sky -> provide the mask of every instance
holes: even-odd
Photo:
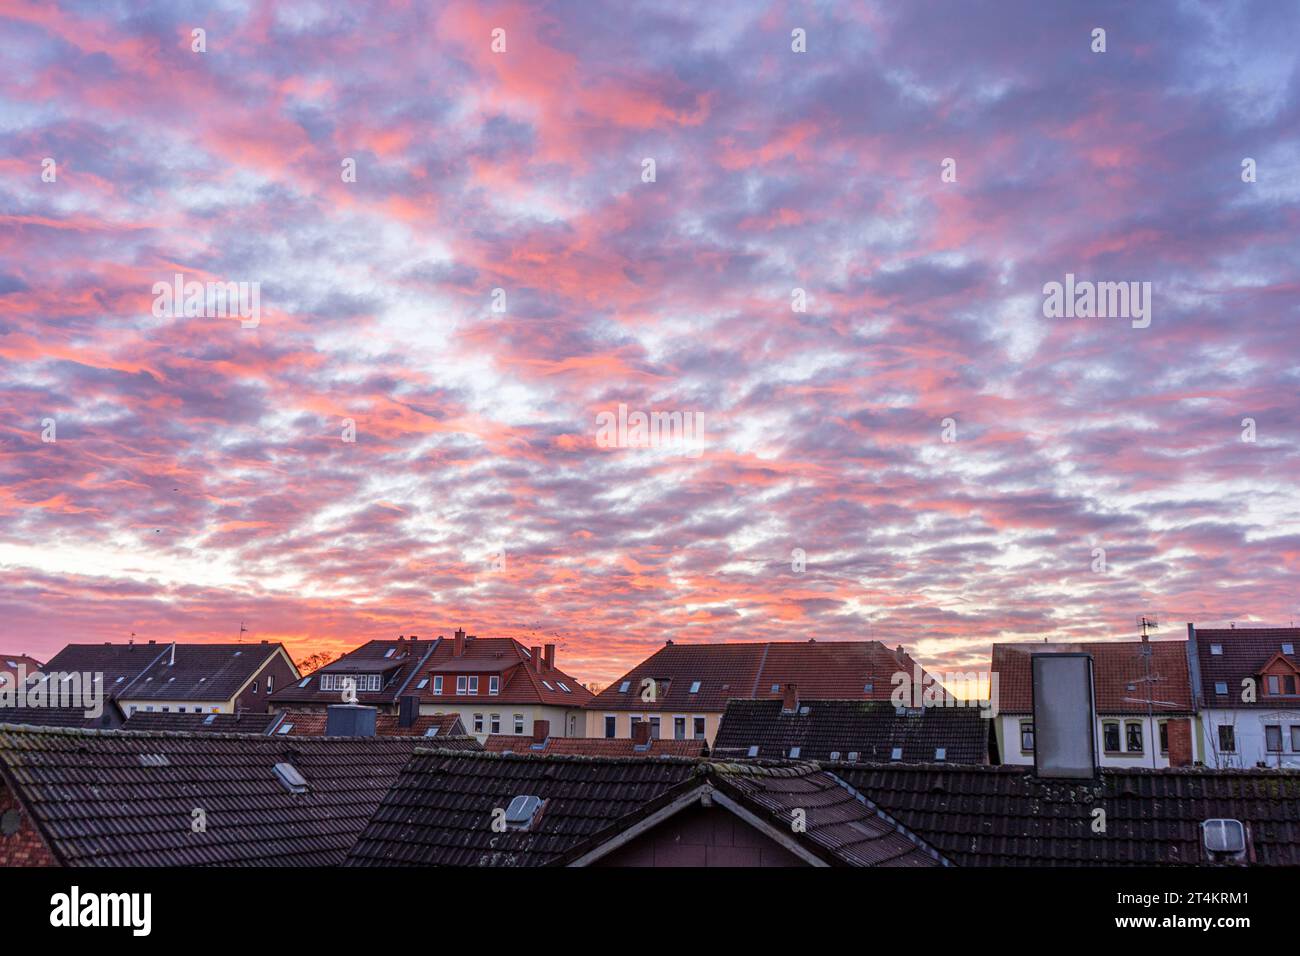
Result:
[[[667,641],[874,639],[904,645],[933,671],[987,665],[993,641],[1133,638],[1139,614],[1158,614],[1163,638],[1183,636],[1186,621],[1290,624],[1300,607],[1300,407],[1300,6],[1281,3],[698,3],[0,3],[0,650],[48,657],[69,641],[258,639],[285,641],[293,656],[340,652],[373,638],[469,633],[559,643],[558,664],[581,681],[605,684]],[[1148,315],[1048,315],[1044,286],[1067,278],[1149,287]],[[598,429],[620,409],[678,413],[696,429],[643,448]],[[247,283],[244,316],[161,300],[177,273],[187,282]]]

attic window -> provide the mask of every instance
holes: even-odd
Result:
[[[619,689],[619,693],[626,693],[629,689],[630,685],[630,681],[624,680],[620,685]]]
[[[205,717],[204,724],[207,725],[212,725],[215,720],[216,714],[210,714]]]
[[[874,690],[874,682],[868,682],[864,684],[863,691],[865,693],[872,693]]]
[[[281,725],[276,732],[281,735],[288,735],[292,730],[295,724],[289,723]]]
[[[115,684],[119,684],[123,682],[124,682],[124,676],[120,676],[116,679]]]
[[[242,651],[238,651],[234,652],[233,656],[240,656],[242,655]]]
[[[170,766],[170,761],[167,755],[162,753],[155,754],[139,754],[139,760],[142,767],[163,767]]]
[[[839,751],[832,751],[830,754],[830,759],[833,761],[838,761],[841,755]]]
[[[901,747],[894,747],[891,751],[891,761],[901,761],[903,752]]]
[[[542,682],[548,690],[554,690],[554,688],[548,681],[544,680]]]
[[[1223,654],[1223,646],[1220,644],[1210,644],[1210,651],[1211,655],[1220,656]]]
[[[748,748],[747,753],[749,757],[758,757],[759,748],[757,745],[753,745]]]
[[[17,662],[13,660],[6,660],[7,666],[11,668],[17,668],[18,666]]]
[[[781,688],[779,683],[775,683],[771,685],[771,692],[776,693],[780,692]]]
[[[438,731],[438,726],[431,726],[425,731],[424,736],[427,737],[435,737]]]
[[[859,752],[849,752],[848,757],[848,762],[857,762],[859,758]]]
[[[1215,682],[1215,693],[1218,695],[1226,695],[1228,692],[1228,686],[1226,682]]]
[[[1245,834],[1243,825],[1238,819],[1207,819],[1202,825],[1204,846],[1212,854],[1237,855],[1245,852]]]
[[[690,686],[689,693],[694,694],[699,692],[701,685],[701,681],[697,680],[692,682]]]
[[[513,798],[506,811],[505,822],[508,829],[526,831],[530,829],[534,823],[538,812],[543,806],[543,802],[540,797],[533,795],[521,795]]]
[[[935,761],[941,762],[946,760],[946,748],[940,747],[935,749]]]
[[[1294,645],[1291,643],[1285,643],[1281,645],[1281,650],[1283,654],[1288,655],[1294,655]]]
[[[808,715],[810,712],[810,706],[804,705],[799,708],[799,715]]]
[[[281,762],[274,765],[273,770],[280,783],[292,793],[299,794],[307,792],[308,788],[306,780],[292,764],[287,762]]]
[[[395,652],[395,648],[389,648],[384,655],[385,658],[391,658]]]
[[[311,680],[310,676],[302,679],[298,686],[301,688],[305,688],[309,684]]]
[[[799,757],[801,752],[801,747],[796,746],[790,748],[788,756],[793,759]]]
[[[428,683],[428,678],[424,678],[419,681],[417,685],[417,689],[423,689],[427,687]]]
[[[557,681],[556,683],[561,690],[566,693],[571,693],[570,688],[563,682]]]

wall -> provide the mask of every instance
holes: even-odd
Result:
[[[269,705],[266,689],[268,676],[274,677],[274,687],[277,691],[290,685],[297,677],[297,673],[283,653],[276,653],[257,673],[255,681],[251,682],[235,699],[234,704],[227,712],[233,712],[238,708],[251,713],[266,713],[276,709]],[[256,682],[257,692],[253,693],[252,686]]]
[[[1101,767],[1132,768],[1166,768],[1170,766],[1168,755],[1159,753],[1159,725],[1162,721],[1162,717],[1111,717],[1099,716],[1096,721],[1095,744]],[[1019,723],[1029,715],[998,714],[996,728],[999,756],[1003,764],[1032,766],[1034,761],[1033,753],[1021,753]],[[1133,720],[1143,726],[1143,751],[1131,753],[1106,753],[1103,749],[1102,725],[1111,720],[1120,722],[1121,746],[1127,743],[1124,725]],[[1201,760],[1203,751],[1193,728],[1193,760]],[[1154,765],[1151,757],[1153,747],[1156,751]]]
[[[467,705],[460,701],[443,703],[421,702],[420,713],[425,716],[440,713],[458,713],[467,732],[483,740],[491,733],[490,715],[497,712],[501,717],[501,734],[514,735],[514,714],[522,714],[524,718],[524,730],[522,736],[532,737],[534,720],[545,720],[549,722],[549,735],[554,737],[583,735],[586,716],[582,710],[574,708],[565,708],[536,704],[516,704],[488,695],[482,695],[482,700]],[[474,717],[476,713],[483,715],[483,731],[476,733],[474,729]],[[574,733],[569,734],[571,717]]]
[[[661,721],[660,739],[674,739],[673,724],[674,717],[683,716],[687,718],[686,739],[694,739],[693,730],[693,719],[701,716],[705,718],[705,738],[711,748],[718,731],[722,714],[718,713],[667,711],[607,711],[596,709],[586,709],[586,737],[605,737],[605,716],[611,715],[616,717],[616,738],[628,739],[632,737],[632,717],[636,716],[644,720],[651,716],[659,716]]]
[[[22,810],[10,790],[0,783],[0,816],[12,809],[18,810],[22,817],[22,822],[16,833],[6,836],[0,832],[0,866],[12,867],[25,866],[57,866],[57,862],[47,848],[27,814]]]
[[[716,805],[710,808],[694,804],[671,817],[595,862],[593,866],[652,867],[782,867],[807,865],[803,860],[724,808]]]
[[[1300,726],[1300,709],[1219,709],[1202,710],[1199,726],[1198,752],[1209,766],[1221,768],[1251,768],[1262,762],[1273,767],[1300,768],[1300,753],[1293,749],[1290,730],[1291,725]],[[1233,725],[1236,742],[1236,754],[1218,753],[1218,728],[1220,724]],[[1281,725],[1283,750],[1280,754],[1266,752],[1265,725]]]

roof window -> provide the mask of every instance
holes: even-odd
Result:
[[[1210,654],[1217,656],[1221,656],[1223,653],[1223,646],[1220,644],[1210,644]]]
[[[1246,845],[1245,829],[1241,821],[1234,819],[1219,818],[1208,819],[1202,823],[1203,842],[1212,859],[1237,858],[1244,856]]]
[[[308,788],[306,780],[292,764],[287,762],[281,762],[274,765],[273,770],[280,783],[292,793],[299,794],[307,792]]]
[[[695,679],[690,686],[689,693],[694,694],[699,692],[701,685],[701,681]]]
[[[533,795],[521,795],[513,798],[506,810],[505,822],[508,829],[528,831],[536,821],[538,813],[543,808],[544,802],[540,797]]]

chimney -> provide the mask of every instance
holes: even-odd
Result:
[[[535,719],[533,723],[533,742],[538,744],[545,742],[549,735],[549,721],[542,719]]]
[[[465,651],[465,646],[466,632],[458,627],[454,633],[453,656],[458,658],[463,656]]]
[[[1049,653],[1030,654],[1032,681],[1032,705],[1034,736],[1034,768],[1037,776],[1047,778],[1092,779],[1097,773],[1096,735],[1097,730],[1093,688],[1093,664],[1091,656],[1085,653]]]
[[[175,658],[176,646],[175,642],[173,642],[170,649],[170,666],[175,666]]]
[[[632,728],[632,739],[635,745],[642,746],[649,744],[651,736],[651,726],[649,720],[641,720],[633,723]]]
[[[1192,765],[1192,749],[1190,719],[1186,718],[1168,719],[1166,725],[1169,766],[1174,767],[1183,767]]]
[[[542,649],[541,646],[530,646],[531,661],[536,671],[540,673],[543,669]]]
[[[414,695],[404,695],[399,698],[399,705],[398,726],[402,728],[410,728],[414,725],[419,714],[419,698]]]
[[[553,670],[555,665],[555,648],[557,646],[553,643],[547,643],[544,648],[544,658],[546,670]]]
[[[375,731],[377,708],[373,706],[352,704],[334,704],[327,707],[326,737],[375,737]]]
[[[798,709],[797,683],[786,683],[784,686],[784,697],[782,711],[784,713],[795,713]]]

